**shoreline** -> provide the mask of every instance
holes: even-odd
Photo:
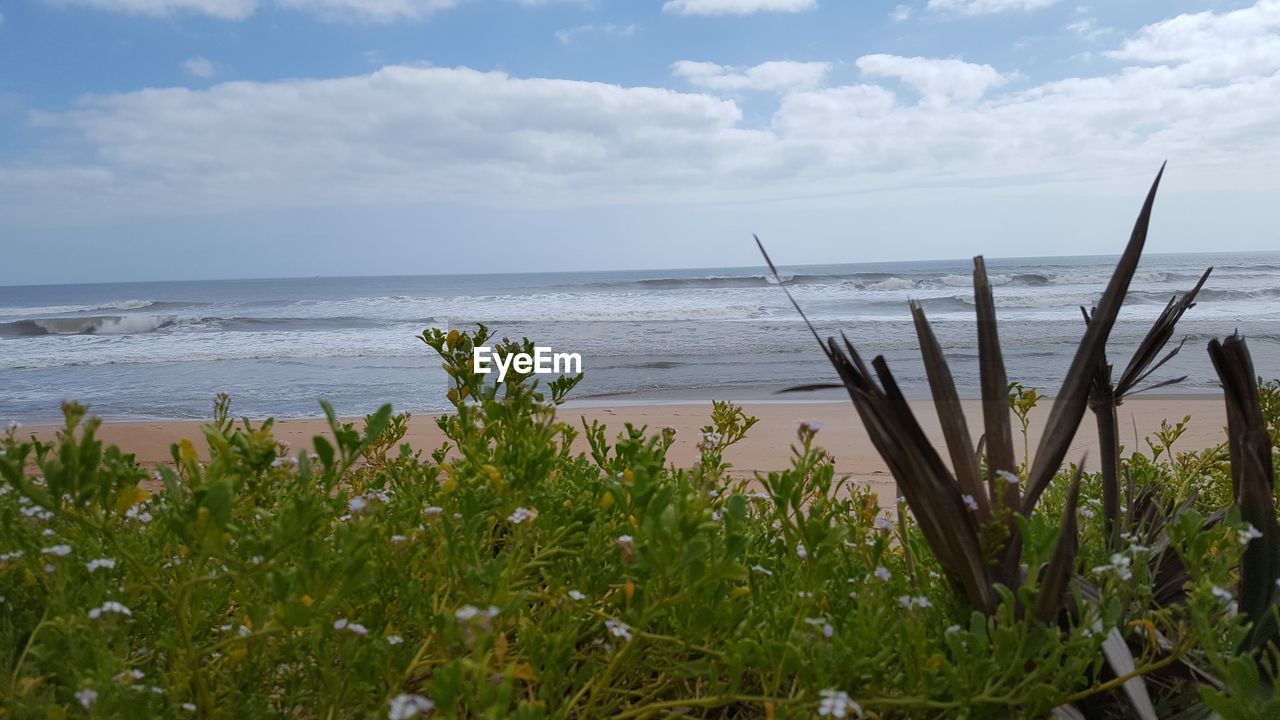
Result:
[[[781,403],[743,402],[744,411],[760,419],[742,442],[728,449],[724,457],[733,465],[730,477],[747,478],[788,466],[799,420],[808,420],[823,423],[815,443],[834,455],[837,474],[850,476],[876,490],[886,508],[896,494],[892,476],[870,442],[850,402]],[[1162,420],[1174,425],[1188,414],[1192,418],[1174,450],[1200,450],[1225,440],[1225,406],[1218,395],[1167,395],[1137,396],[1120,405],[1118,415],[1125,452],[1150,452],[1143,439],[1160,428]],[[612,438],[628,423],[648,426],[651,432],[668,425],[676,429],[676,439],[668,453],[668,462],[684,468],[695,463],[701,427],[709,423],[710,403],[691,401],[685,404],[618,405],[589,407],[561,406],[558,416],[578,428],[596,419],[608,425]],[[169,445],[183,438],[190,438],[206,458],[199,427],[207,421],[183,420],[147,421],[105,421],[97,436],[106,444],[117,444],[145,466],[170,463]],[[310,449],[312,436],[330,434],[324,419],[313,419],[277,419],[273,434],[295,450]],[[404,442],[425,453],[445,441],[434,421],[438,414],[413,415]],[[1087,451],[1091,468],[1096,468],[1097,446],[1092,413],[1087,412],[1066,456],[1066,462],[1077,462]],[[949,465],[936,412],[929,401],[911,400],[911,407],[922,427]],[[1047,397],[1032,413],[1028,437],[1033,455],[1052,402]],[[981,408],[978,400],[961,400],[973,437],[981,435]],[[23,438],[33,435],[44,441],[52,440],[59,426],[45,424],[25,426],[18,433]],[[1018,458],[1024,453],[1020,427],[1014,417],[1014,442]],[[581,436],[575,440],[575,452],[587,449]]]

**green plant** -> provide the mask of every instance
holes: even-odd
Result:
[[[823,340],[809,323],[809,328],[841,379],[874,445],[889,466],[932,553],[959,597],[976,610],[992,616],[1013,599],[1018,613],[1027,611],[1041,622],[1067,628],[1083,625],[1107,635],[1100,649],[1123,690],[1131,712],[1144,719],[1156,717],[1156,708],[1144,679],[1133,673],[1135,645],[1103,620],[1114,586],[1098,587],[1077,572],[1081,549],[1076,515],[1081,482],[1079,468],[1071,479],[1060,515],[1049,521],[1036,505],[1059,473],[1068,446],[1088,404],[1097,414],[1102,445],[1103,548],[1118,549],[1123,537],[1132,555],[1117,552],[1094,572],[1114,572],[1127,582],[1140,570],[1151,590],[1137,601],[1121,605],[1113,618],[1150,627],[1159,671],[1177,665],[1195,680],[1217,683],[1183,656],[1194,641],[1183,590],[1195,580],[1165,529],[1171,518],[1184,518],[1196,500],[1172,501],[1153,483],[1136,490],[1130,477],[1127,514],[1122,517],[1119,499],[1119,443],[1114,421],[1116,404],[1179,350],[1156,359],[1210,272],[1185,296],[1171,300],[1114,386],[1104,349],[1140,257],[1163,167],[1149,191],[1128,243],[1096,309],[1085,315],[1087,327],[1050,413],[1034,459],[1021,469],[1015,464],[1009,415],[1011,408],[1021,420],[1025,443],[1029,412],[1036,399],[1006,379],[991,288],[981,256],[974,260],[974,286],[984,427],[983,442],[974,449],[949,368],[920,304],[910,305],[929,383],[951,462],[949,469],[922,431],[883,357],[876,357],[869,368],[848,338]],[[1244,533],[1261,535],[1244,553],[1241,593],[1253,643],[1274,633],[1276,574],[1274,485],[1261,479],[1262,448],[1265,443],[1267,481],[1273,464],[1244,343],[1229,339],[1224,347],[1209,347],[1228,393],[1234,498],[1246,522]],[[1036,522],[1058,526],[1052,552],[1040,565],[1030,561],[1028,528]],[[757,237],[761,253],[801,317],[808,322]],[[1201,531],[1210,531],[1226,511],[1206,520]]]

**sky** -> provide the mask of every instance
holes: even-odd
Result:
[[[1105,0],[1083,5],[1063,0],[20,0],[0,0],[0,284],[734,266],[760,264],[751,236],[757,232],[782,264],[1116,253],[1121,249],[1152,176],[1169,161],[1147,252],[1280,250],[1280,0]]]

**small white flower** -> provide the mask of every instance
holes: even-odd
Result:
[[[796,425],[799,432],[803,433],[807,431],[812,434],[815,434],[824,428],[824,423],[817,420],[810,420],[809,419],[796,421]]]
[[[92,573],[99,569],[114,569],[116,565],[116,562],[113,558],[105,557],[89,561],[86,565],[89,572]]]
[[[59,544],[42,549],[42,554],[60,557],[64,557],[68,555],[72,552],[71,546],[66,544]]]
[[[961,632],[962,629],[960,625],[956,624],[952,624],[946,628],[944,632],[947,634],[951,634]]]
[[[74,697],[77,699],[84,709],[89,709],[95,703],[99,696],[95,690],[89,688],[85,688],[74,693]]]
[[[456,611],[455,612],[455,618],[460,622],[467,622],[479,615],[479,609],[472,605],[465,605]]]
[[[928,608],[932,607],[931,603],[926,596],[920,596],[912,597],[907,595],[899,596],[899,603],[904,609],[921,608]]]
[[[881,516],[875,519],[874,524],[875,529],[882,531],[892,531],[896,525],[892,519]]]
[[[1021,479],[1015,474],[1005,470],[999,470],[995,473],[1012,486],[1017,486],[1021,484]]]
[[[405,535],[398,534],[391,536],[390,541],[395,544],[399,544],[404,542],[408,539]]]
[[[345,618],[340,618],[333,623],[333,628],[340,631],[345,630],[361,637],[365,636],[368,632],[367,628],[361,624],[352,622]]]
[[[971,494],[963,494],[962,499],[966,507],[971,511],[976,512],[979,508],[977,501]]]
[[[130,609],[117,601],[106,601],[100,606],[87,612],[90,619],[96,620],[107,614],[119,614],[127,617],[131,617],[132,613]]]
[[[890,580],[891,576],[891,572],[882,566],[878,566],[873,573],[876,577],[882,581],[886,581]]]
[[[1092,569],[1095,574],[1103,574],[1109,572],[1113,572],[1122,580],[1127,581],[1132,579],[1131,560],[1128,556],[1118,553],[1111,555],[1110,561],[1107,565],[1099,566]]]
[[[419,715],[431,712],[434,708],[434,703],[429,699],[423,696],[414,694],[400,694],[389,701],[390,707],[388,714],[388,720],[410,720]]]
[[[567,594],[569,598],[575,601],[581,601],[587,598],[585,594],[577,590],[569,590]]]
[[[281,458],[277,458],[271,462],[271,468],[280,468],[284,466],[284,462]]]
[[[1095,512],[1091,509],[1087,507],[1084,507],[1079,510],[1080,515],[1087,519],[1091,519],[1095,517]]]
[[[185,711],[190,712],[194,712],[198,709],[195,704],[188,702],[183,702],[180,707]]]
[[[348,503],[348,509],[353,513],[358,513],[365,509],[368,505],[367,499],[363,496],[358,495],[350,499]]]
[[[517,507],[507,519],[513,524],[520,524],[524,522],[534,520],[538,515],[537,511],[523,507]]]
[[[1253,540],[1264,537],[1262,533],[1250,524],[1246,524],[1245,528],[1238,531],[1238,536],[1240,544],[1246,546]]]
[[[1218,586],[1214,586],[1210,589],[1213,595],[1220,600],[1224,602],[1230,602],[1234,599],[1231,592]]]
[[[621,638],[625,641],[630,641],[632,638],[631,628],[623,622],[616,620],[607,620],[605,625],[611,635]]]
[[[248,637],[253,633],[248,627],[244,625],[240,625],[238,629],[238,635],[243,638]]]
[[[796,553],[799,558],[803,560],[808,558],[808,553],[806,547],[802,544],[798,544],[796,549]]]
[[[428,517],[437,516],[443,513],[443,508],[436,506],[430,506],[424,509],[423,514]]]
[[[864,714],[860,705],[852,700],[847,693],[833,689],[827,689],[820,692],[821,700],[818,711],[819,716],[838,718],[845,718],[850,717],[863,718]]]
[[[758,564],[752,566],[751,570],[762,575],[767,576],[772,576],[772,571]]]

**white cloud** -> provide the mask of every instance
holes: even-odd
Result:
[[[1076,35],[1082,39],[1089,42],[1097,42],[1110,35],[1116,32],[1114,28],[1099,26],[1095,18],[1091,17],[1084,17],[1076,21],[1067,24],[1064,29]]]
[[[890,12],[890,18],[895,22],[903,22],[911,18],[913,13],[913,9],[910,5],[899,4]]]
[[[457,5],[459,0],[272,0],[276,5],[310,13],[326,19],[371,22],[389,22],[402,19],[413,20],[422,18]],[[48,0],[57,4],[82,6],[102,10],[155,17],[162,17],[185,13],[200,14],[226,20],[243,20],[254,14],[259,6],[259,0]]]
[[[193,76],[204,79],[212,78],[216,73],[216,69],[212,62],[201,56],[197,56],[186,60],[183,64],[184,71]]]
[[[663,6],[663,12],[685,15],[745,15],[760,12],[783,12],[792,13],[817,9],[817,0],[667,0]]]
[[[687,92],[557,79],[522,78],[464,68],[388,67],[372,73],[333,79],[219,83],[205,89],[169,88],[83,98],[74,110],[35,116],[51,144],[0,164],[0,217],[37,226],[124,216],[233,212],[254,208],[396,206],[447,203],[496,208],[758,201],[799,196],[830,197],[907,187],[1035,186],[1072,181],[1091,188],[1131,187],[1167,157],[1187,187],[1280,192],[1270,160],[1280,155],[1280,29],[1270,24],[1275,1],[1266,0],[1242,17],[1231,13],[1184,16],[1142,29],[1112,53],[1124,65],[1092,77],[1066,78],[993,93],[1010,75],[989,66],[947,59],[871,55],[856,59],[862,82],[825,88],[814,81],[779,95],[776,108],[759,119],[745,117],[738,103],[709,91]],[[680,76],[709,84],[783,87],[779,74],[693,63]],[[78,159],[65,148],[87,149]]]
[[[561,44],[566,45],[572,44],[581,35],[596,34],[615,37],[632,37],[639,31],[639,26],[633,23],[622,26],[611,23],[600,24],[592,23],[569,28],[562,29],[555,32],[555,36]]]
[[[350,20],[374,22],[390,22],[398,20],[417,20],[443,10],[453,8],[458,4],[458,0],[274,0],[280,6],[305,11],[329,20]]]
[[[980,65],[953,59],[936,59],[920,57],[905,57],[883,54],[876,54],[857,58],[856,65],[865,76],[895,78],[900,80],[915,89],[928,104],[935,104],[953,101],[972,102],[982,97],[987,91],[1005,83],[1009,78],[989,65]]]
[[[927,6],[930,11],[951,12],[966,15],[973,15],[994,14],[1013,11],[1027,11],[1043,8],[1054,4],[1059,0],[929,0]]]
[[[831,68],[831,63],[822,62],[771,61],[747,68],[723,66],[715,63],[683,60],[672,64],[672,74],[683,79],[691,85],[718,91],[783,91],[812,88],[820,85]]]
[[[52,0],[55,4],[83,6],[101,10],[156,17],[168,16],[183,13],[202,14],[225,20],[244,20],[256,11],[258,4],[257,0]]]
[[[1262,0],[1251,7],[1224,13],[1205,12],[1181,15],[1143,27],[1135,36],[1125,41],[1119,49],[1105,53],[1109,58],[1146,63],[1181,63],[1189,65],[1208,76],[1273,73],[1280,64],[1280,0]]]

